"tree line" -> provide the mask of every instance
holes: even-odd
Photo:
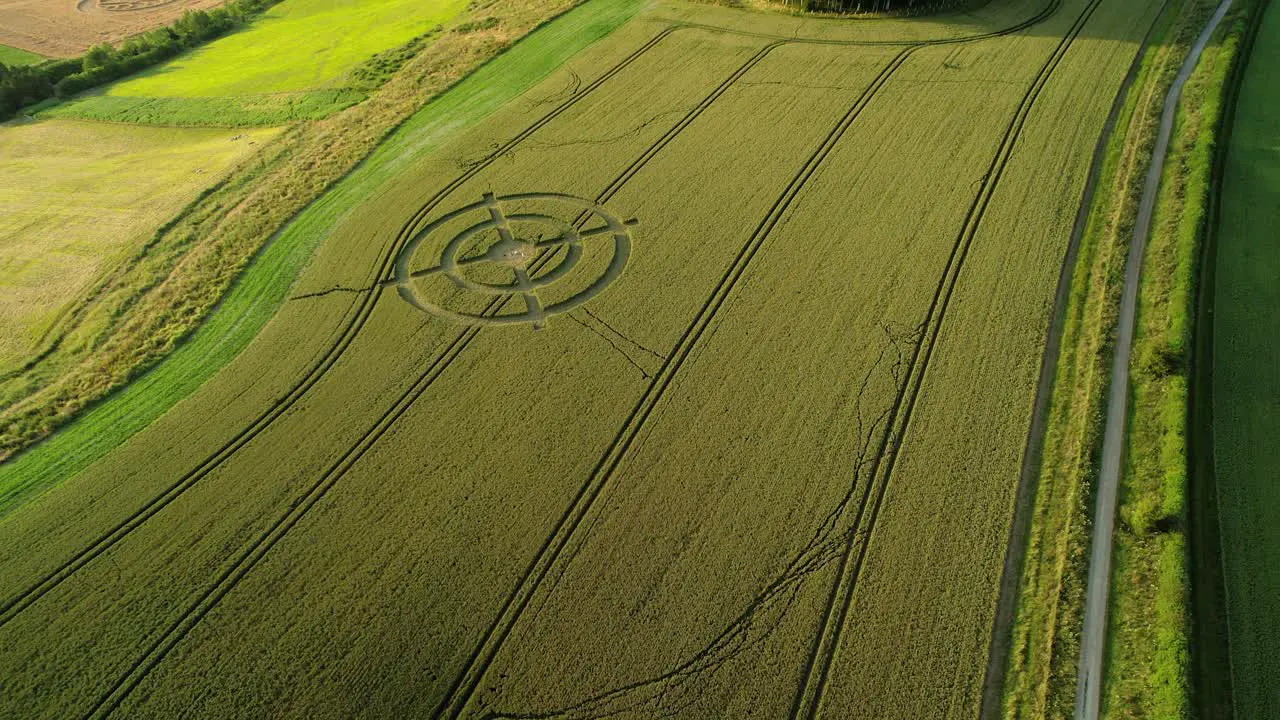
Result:
[[[188,11],[170,26],[153,30],[126,40],[117,46],[105,43],[94,46],[78,58],[50,60],[30,66],[10,66],[0,63],[0,120],[8,119],[25,107],[53,97],[64,98],[155,65],[242,25],[281,0],[232,0],[224,5],[211,11]]]
[[[784,0],[784,4],[806,11],[846,13],[896,13],[913,14],[934,11],[958,5],[958,0]]]

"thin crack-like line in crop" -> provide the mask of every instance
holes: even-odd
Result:
[[[975,78],[969,79],[904,78],[898,82],[909,84],[968,84],[977,85],[990,84],[1015,86],[1023,88],[1027,86],[1027,82],[1008,80]]]
[[[570,70],[568,81],[565,87],[553,93],[545,99],[532,101],[528,103],[528,109],[535,109],[547,105],[559,104],[569,98],[577,94],[582,85],[582,78],[576,71]]]
[[[894,357],[886,372],[896,386],[904,380],[905,350],[923,330],[922,325],[904,333],[883,324],[888,341],[862,379],[853,398],[855,433],[861,440],[852,463],[853,479],[839,501],[823,519],[803,548],[795,554],[783,572],[749,603],[745,611],[706,647],[673,669],[654,677],[619,687],[565,708],[537,713],[488,712],[486,718],[516,720],[533,720],[605,718],[648,705],[650,714],[665,716],[677,713],[697,700],[699,695],[694,689],[694,684],[719,672],[728,662],[765,641],[776,629],[794,604],[805,581],[840,557],[844,545],[858,535],[858,527],[839,527],[858,490],[873,479],[866,476],[876,442],[882,432],[887,432],[888,407],[869,419],[865,412],[865,399],[871,383],[890,355]]]
[[[588,330],[607,343],[643,375],[645,379],[650,379],[652,376],[647,370],[638,363],[624,350],[620,347],[609,337],[595,328],[575,316],[571,312],[565,315],[582,327]]]
[[[584,306],[579,308],[591,318],[605,327],[618,336],[637,348],[651,355],[659,361],[665,361],[667,357],[638,342],[629,336],[621,332],[593,312],[588,307]]]
[[[324,297],[337,292],[354,293],[364,293],[381,285],[376,285],[371,288],[352,288],[341,286],[335,286],[324,290],[301,294],[289,297],[289,301]]]
[[[746,87],[773,86],[779,86],[800,89],[827,90],[836,90],[841,91],[860,90],[861,88],[842,85],[810,84],[790,81],[741,81],[740,85]]]
[[[557,142],[531,142],[526,144],[525,150],[536,150],[559,149],[584,145],[597,145],[613,143],[637,135],[650,126],[667,118],[678,115],[682,116],[687,115],[691,107],[678,108],[653,115],[638,125],[624,132],[597,138],[579,138]]]

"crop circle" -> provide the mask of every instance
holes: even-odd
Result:
[[[574,309],[601,292],[620,275],[629,258],[631,245],[630,228],[636,220],[623,220],[593,201],[558,193],[525,193],[500,196],[485,194],[481,200],[448,213],[416,232],[396,257],[393,281],[401,298],[418,309],[438,317],[466,324],[532,324],[536,329],[544,326],[548,317]],[[611,255],[606,266],[588,285],[565,298],[546,304],[538,293],[565,279],[582,261],[585,242],[598,237],[611,242]],[[445,276],[458,288],[493,299],[484,312],[463,312],[445,307],[425,295],[414,280],[437,274]],[[434,264],[423,270],[412,271],[412,262],[428,238],[436,239],[444,227],[474,215],[478,220],[448,238]],[[531,203],[556,208],[554,213],[509,211],[511,205]],[[501,312],[509,300],[523,302],[523,311],[512,313]],[[537,240],[522,239],[534,233],[520,231],[530,228],[540,229]],[[509,279],[494,281],[494,275],[509,275]],[[482,278],[475,275],[477,269],[488,271]]]

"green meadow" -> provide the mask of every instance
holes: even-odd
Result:
[[[0,64],[12,66],[31,65],[46,59],[40,55],[16,48],[4,45],[0,45]]]
[[[465,0],[284,0],[238,32],[219,39],[135,77],[47,111],[45,115],[157,124],[234,126],[279,124],[295,120],[319,118],[363,99],[368,94],[351,72],[378,54],[410,42],[445,23],[466,8]]]

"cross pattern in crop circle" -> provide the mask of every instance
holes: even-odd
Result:
[[[532,324],[535,329],[543,327],[550,316],[569,311],[600,293],[622,273],[631,253],[630,227],[637,223],[634,219],[622,220],[597,203],[561,193],[526,193],[498,196],[488,192],[481,200],[450,212],[414,234],[396,258],[394,279],[399,295],[411,305],[432,315],[467,324]],[[501,312],[508,303],[500,301],[491,313],[454,311],[425,296],[414,280],[442,273],[458,287],[475,294],[519,301],[524,309],[513,313]],[[545,303],[540,293],[566,278],[583,257],[584,243],[597,239],[612,243],[609,263],[587,286],[558,301]],[[445,226],[474,215],[480,219],[451,237],[442,249],[435,264],[423,270],[410,269],[419,248]],[[511,211],[512,206],[532,203],[555,206],[555,214]],[[515,230],[532,226],[541,228],[538,239],[527,239]],[[485,277],[477,277],[476,270],[484,269]],[[493,280],[494,275],[510,277],[505,280]]]
[[[99,0],[99,5],[103,10],[119,12],[124,12],[144,10],[149,10],[172,4],[177,0]]]

